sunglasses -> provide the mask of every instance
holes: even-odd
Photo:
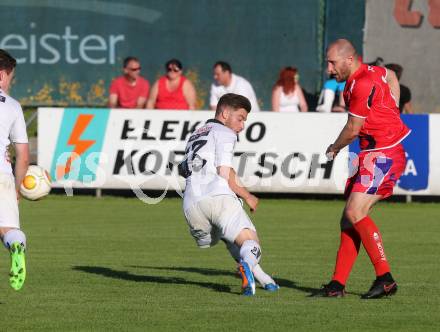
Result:
[[[141,67],[137,67],[135,68],[129,68],[127,69],[134,72],[135,71],[140,71],[141,69]]]
[[[167,71],[169,72],[173,71],[171,72],[176,72],[176,73],[181,71],[182,70],[176,67],[177,68],[173,68],[169,67],[168,69],[167,67]]]

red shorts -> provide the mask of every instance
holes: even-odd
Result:
[[[350,176],[347,180],[344,195],[347,199],[351,192],[360,192],[373,195],[382,195],[381,199],[391,196],[393,192],[393,188],[405,169],[406,161],[405,151],[402,145],[400,144],[395,147],[383,150],[366,152],[361,151],[357,157],[350,160]]]

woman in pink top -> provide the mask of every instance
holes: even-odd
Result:
[[[176,59],[172,59],[167,62],[165,66],[167,74],[154,83],[147,104],[147,108],[150,109],[185,110],[191,110],[195,109],[196,95],[195,89],[193,85],[182,73],[182,65],[180,61]]]

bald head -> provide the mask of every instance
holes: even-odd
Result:
[[[328,50],[333,49],[336,51],[339,56],[346,57],[352,56],[357,58],[357,54],[355,49],[352,43],[346,39],[338,39],[332,43],[328,46]]]
[[[338,39],[329,45],[327,49],[327,70],[330,75],[334,75],[337,81],[341,82],[344,81],[359,68],[360,64],[358,60],[358,56],[354,47],[352,43],[345,39]]]

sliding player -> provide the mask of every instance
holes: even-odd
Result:
[[[253,224],[245,212],[237,195],[241,197],[247,204],[252,212],[256,210],[258,203],[258,198],[248,192],[240,182],[232,166],[235,144],[237,140],[237,134],[244,129],[244,124],[251,109],[251,105],[247,97],[230,93],[222,96],[218,102],[214,119],[209,120],[205,125],[194,132],[188,141],[184,160],[179,166],[179,174],[186,178],[186,186],[183,203],[183,210],[191,233],[200,248],[208,248],[214,245],[221,239],[225,241],[231,254],[239,263],[239,272],[242,279],[243,295],[251,296],[255,294],[254,272],[266,290],[275,291],[280,287],[260,268],[261,250],[256,230]]]

